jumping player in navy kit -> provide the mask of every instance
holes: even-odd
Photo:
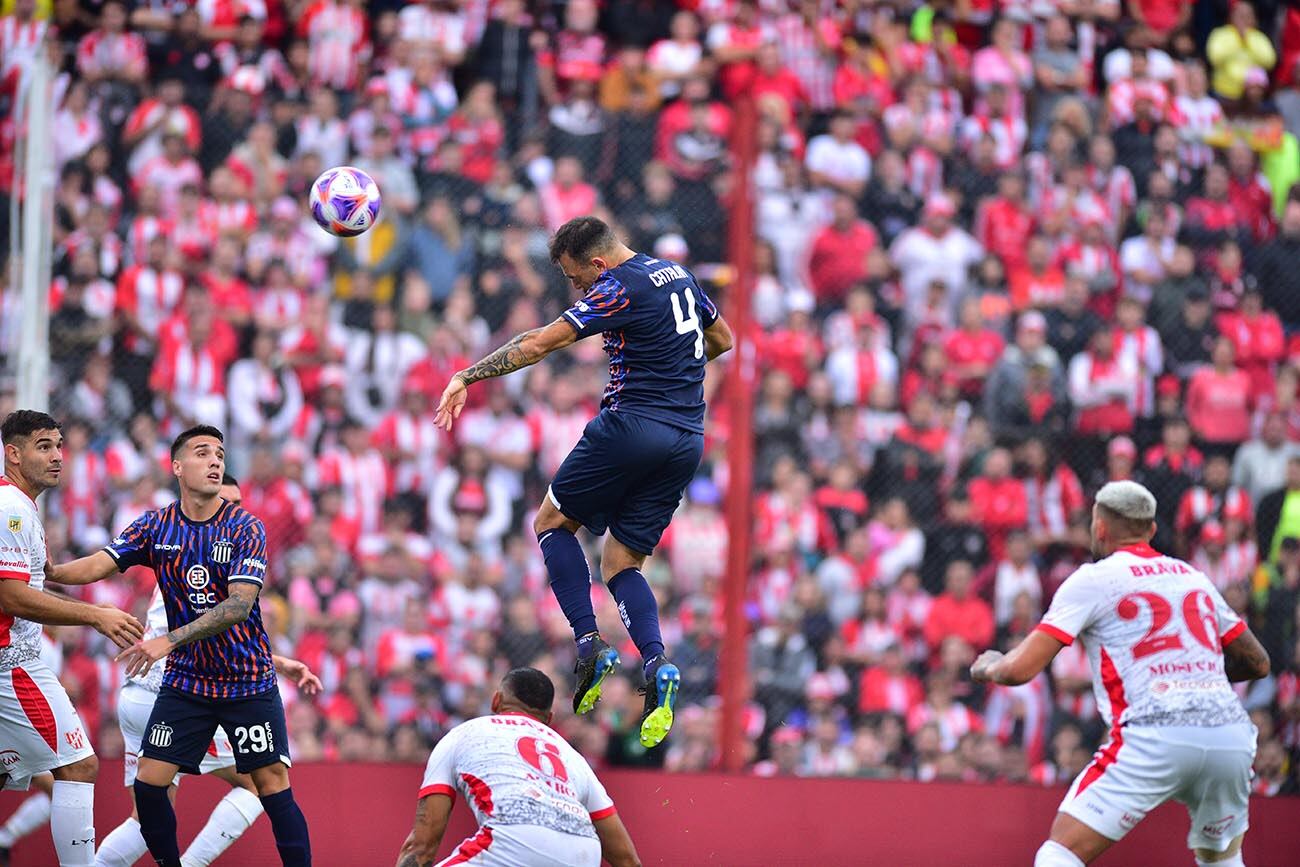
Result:
[[[527,367],[585,337],[602,331],[611,372],[598,415],[586,426],[582,438],[558,469],[534,522],[553,591],[573,630],[578,648],[574,710],[589,713],[601,695],[601,684],[619,662],[618,653],[600,637],[590,595],[591,572],[574,532],[583,525],[596,535],[609,531],[601,558],[601,576],[616,600],[621,617],[643,659],[647,695],[639,738],[647,748],[660,744],[671,727],[681,672],[666,658],[654,595],[639,569],[657,545],[698,466],[703,451],[704,364],[732,348],[732,331],[691,274],[681,265],[634,252],[619,241],[609,226],[595,217],[579,217],[561,226],[549,244],[551,259],[584,297],[551,324],[520,334],[476,364],[453,375],[440,400],[436,420],[448,431],[464,407],[469,384]]]
[[[157,576],[170,632],[131,647],[119,655],[128,676],[143,675],[155,662],[169,657],[142,744],[134,788],[141,833],[159,867],[181,867],[176,820],[168,791],[178,770],[196,774],[219,725],[230,735],[237,772],[250,775],[271,824],[282,862],[288,867],[305,867],[311,863],[307,824],[290,790],[287,733],[269,639],[262,622],[258,600],[266,569],[266,536],[262,521],[220,495],[225,470],[223,437],[215,427],[198,426],[181,433],[171,446],[172,467],[180,488],[180,501],[141,516],[100,552],[56,569],[64,583],[87,583],[136,565],[151,567]]]

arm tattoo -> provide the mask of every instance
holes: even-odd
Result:
[[[477,363],[456,374],[467,386],[481,380],[505,375],[536,363],[540,359],[529,357],[522,347],[523,340],[541,329],[536,329],[517,335],[507,343],[490,354]]]
[[[1267,654],[1259,643],[1254,640],[1243,641],[1240,637],[1225,652],[1225,674],[1230,682],[1240,682],[1258,679],[1260,670],[1266,670],[1269,662]]]
[[[421,861],[415,854],[411,854],[403,858],[398,862],[397,867],[432,867],[433,862],[432,858]]]
[[[257,595],[255,591],[251,596],[240,595],[234,593],[197,619],[169,632],[167,636],[172,647],[188,644],[223,632],[231,627],[248,619]]]

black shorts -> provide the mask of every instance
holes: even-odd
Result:
[[[554,506],[568,518],[576,520],[597,536],[608,530],[620,542],[639,554],[652,555],[698,468],[703,452],[703,435],[659,421],[622,412],[604,410],[588,423],[579,442],[558,468],[548,493]]]
[[[177,765],[183,773],[200,774],[200,765],[218,726],[224,728],[233,748],[237,772],[245,773],[277,763],[291,767],[284,710],[278,687],[248,697],[219,699],[203,697],[163,685],[154,705],[141,748],[141,756]]]

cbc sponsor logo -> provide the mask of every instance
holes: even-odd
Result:
[[[188,600],[192,606],[201,609],[205,609],[216,604],[217,600],[216,594],[209,588],[210,578],[207,568],[199,563],[190,567],[186,572],[185,581],[192,590],[187,595]]]

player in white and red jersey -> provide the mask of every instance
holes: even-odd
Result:
[[[1261,645],[1204,574],[1182,561],[1160,554],[1148,544],[1155,532],[1156,499],[1146,488],[1130,480],[1108,483],[1097,493],[1091,527],[1094,562],[1081,567],[1061,585],[1040,625],[1008,655],[989,650],[977,659],[971,670],[974,680],[1008,685],[1025,683],[1039,674],[1063,648],[1080,639],[1088,653],[1098,709],[1110,726],[1110,739],[1069,788],[1047,840],[1035,856],[1034,867],[1078,867],[1097,858],[1165,800],[1183,802],[1192,817],[1187,841],[1201,867],[1245,867],[1239,851],[1248,823],[1251,772],[1257,734],[1231,683],[1266,676],[1270,660]]]
[[[547,675],[533,668],[516,668],[504,677],[491,702],[492,714],[457,725],[438,742],[426,766],[414,827],[398,856],[397,867],[432,864],[440,845],[457,794],[464,796],[480,827],[476,835],[462,842],[438,867],[456,864],[510,867],[598,867],[604,858],[612,867],[640,867],[635,848],[608,794],[584,758],[550,727],[555,688]]]
[[[45,593],[46,537],[34,497],[58,485],[63,468],[62,438],[57,421],[41,411],[19,410],[8,414],[0,428],[4,451],[4,475],[0,482],[0,666],[0,781],[6,789],[27,790],[33,776],[50,770],[53,774],[50,825],[60,865],[92,865],[94,854],[93,786],[99,765],[82,722],[56,675],[41,658],[41,623],[92,626],[125,649],[141,638],[144,629],[134,617],[115,608],[77,602]]]

